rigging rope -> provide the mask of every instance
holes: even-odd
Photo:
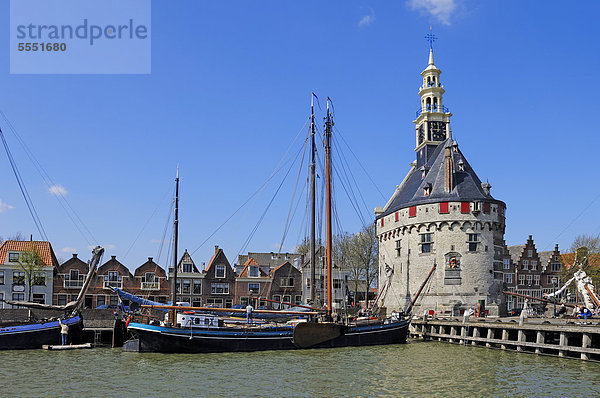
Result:
[[[97,242],[93,234],[60,190],[53,190],[53,193],[56,197],[59,203],[73,224],[87,243],[91,246],[91,242]],[[2,110],[0,108],[0,114],[3,118],[11,131],[24,150],[26,154],[40,175],[42,179],[49,189],[50,190],[57,185],[52,179],[30,149]],[[88,236],[84,233],[87,232]]]
[[[1,138],[10,163],[20,189],[30,213],[37,228],[39,233],[43,240],[48,241],[48,238],[35,208],[32,201],[26,188],[23,180],[19,172],[15,161],[11,153],[4,135],[0,128],[0,138]]]

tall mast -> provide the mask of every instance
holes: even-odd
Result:
[[[314,92],[311,96],[311,125],[310,129],[311,139],[311,150],[310,179],[311,219],[310,242],[310,295],[311,305],[316,305],[315,297],[316,275],[316,250],[315,246],[316,224],[315,220],[316,214],[315,185],[315,169],[316,165],[315,144],[315,134],[314,111]]]
[[[171,295],[172,305],[176,306],[177,298],[177,259],[178,255],[177,251],[178,245],[178,202],[179,180],[179,167],[177,167],[177,172],[175,181],[176,185],[175,196],[175,204],[174,227],[174,236],[173,259],[173,282],[171,286]],[[175,314],[175,309],[173,312],[173,317]]]
[[[333,122],[330,114],[329,107],[330,99],[327,97],[327,111],[325,127],[325,141],[324,139],[325,149],[326,175],[326,180],[327,200],[326,204],[327,220],[327,309],[329,314],[331,314],[332,306],[332,232],[331,185],[331,129]]]

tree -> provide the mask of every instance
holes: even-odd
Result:
[[[302,242],[295,247],[294,251],[299,254],[300,254],[306,257],[305,258],[309,255],[310,251],[310,239],[309,237],[305,237]],[[315,242],[315,250],[319,250],[318,249],[321,245],[321,244],[320,240],[316,239]]]
[[[43,271],[45,264],[36,250],[21,252],[17,263],[19,268],[24,272],[27,288],[27,301],[31,301],[32,287],[35,284],[45,284],[45,277]]]
[[[366,283],[365,290],[365,301],[368,308],[368,295],[371,285],[377,280],[378,270],[378,241],[376,235],[375,223],[364,227],[363,229],[352,237],[351,246],[351,260],[361,272],[361,276]]]
[[[13,234],[6,239],[0,236],[0,244],[1,244],[5,241],[24,241],[26,240],[22,233],[20,232]]]
[[[590,254],[596,254],[600,253],[600,234],[595,236],[583,234],[576,236],[570,248],[570,252],[574,253],[578,248],[583,246],[587,248]]]

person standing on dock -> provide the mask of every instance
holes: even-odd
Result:
[[[252,305],[248,304],[246,308],[247,323],[248,325],[252,324],[253,320],[252,314],[253,310],[253,309]]]
[[[62,345],[67,345],[67,343],[68,331],[69,327],[65,322],[64,325],[60,319],[58,321],[61,328],[61,341]]]

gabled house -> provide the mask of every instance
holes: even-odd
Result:
[[[249,258],[244,265],[237,276],[235,283],[235,295],[234,304],[240,304],[244,306],[251,304],[255,309],[259,306],[269,306],[267,302],[258,298],[267,297],[271,288],[272,278],[259,264],[255,259]]]
[[[31,301],[44,304],[52,304],[53,279],[54,269],[59,265],[50,243],[46,241],[14,241],[10,240],[3,242],[0,246],[0,299],[18,301]],[[4,307],[4,303],[0,302],[0,308]],[[36,261],[29,261],[35,257]]]
[[[116,307],[119,305],[118,295],[111,289],[115,287],[130,292],[135,291],[137,286],[133,275],[114,255],[108,261],[98,268],[96,278],[88,290],[88,294],[92,296],[94,308],[105,305]]]
[[[205,305],[210,306],[230,308],[233,304],[235,295],[235,287],[236,275],[222,249],[215,245],[215,253],[211,259],[204,273],[203,296],[205,299]]]
[[[269,298],[272,300],[299,305],[303,303],[302,294],[302,273],[288,261],[285,262],[271,271],[272,285],[271,283]],[[278,309],[280,305],[273,303],[274,308]],[[289,306],[283,305],[284,309]]]
[[[203,282],[206,275],[198,269],[187,250],[186,249],[178,263],[177,274],[177,293],[178,297],[176,301],[188,303],[193,306],[200,306],[204,305],[203,294],[205,290],[203,287]],[[173,268],[169,267],[169,275],[170,285],[173,280]]]
[[[148,260],[134,271],[135,286],[137,287],[130,293],[144,298],[166,304],[170,295],[170,283],[168,282],[166,273],[164,269],[154,262],[152,257],[148,257]]]
[[[544,293],[551,293],[556,286],[560,286],[560,273],[563,268],[559,249],[557,244],[553,251],[548,251],[538,252],[532,237],[530,234],[525,245],[510,246],[508,249],[511,265],[510,269],[506,269],[507,259],[504,260],[504,281],[507,291],[537,298],[542,298]],[[522,309],[524,304],[525,298],[511,295],[506,295],[507,310],[509,313]]]
[[[248,252],[248,254],[238,256],[238,264],[235,265],[236,273],[239,274],[244,267],[247,261],[251,258],[259,264],[265,272],[270,273],[272,269],[276,268],[284,262],[288,261],[297,268],[300,269],[302,265],[304,256],[297,253],[290,253],[260,252]]]
[[[53,303],[57,306],[60,302],[62,306],[67,302],[76,300],[77,297],[83,286],[84,281],[89,269],[88,264],[80,259],[77,254],[73,254],[72,257],[56,268],[54,273],[53,296]],[[84,301],[84,308],[94,308],[93,295],[86,294]]]

